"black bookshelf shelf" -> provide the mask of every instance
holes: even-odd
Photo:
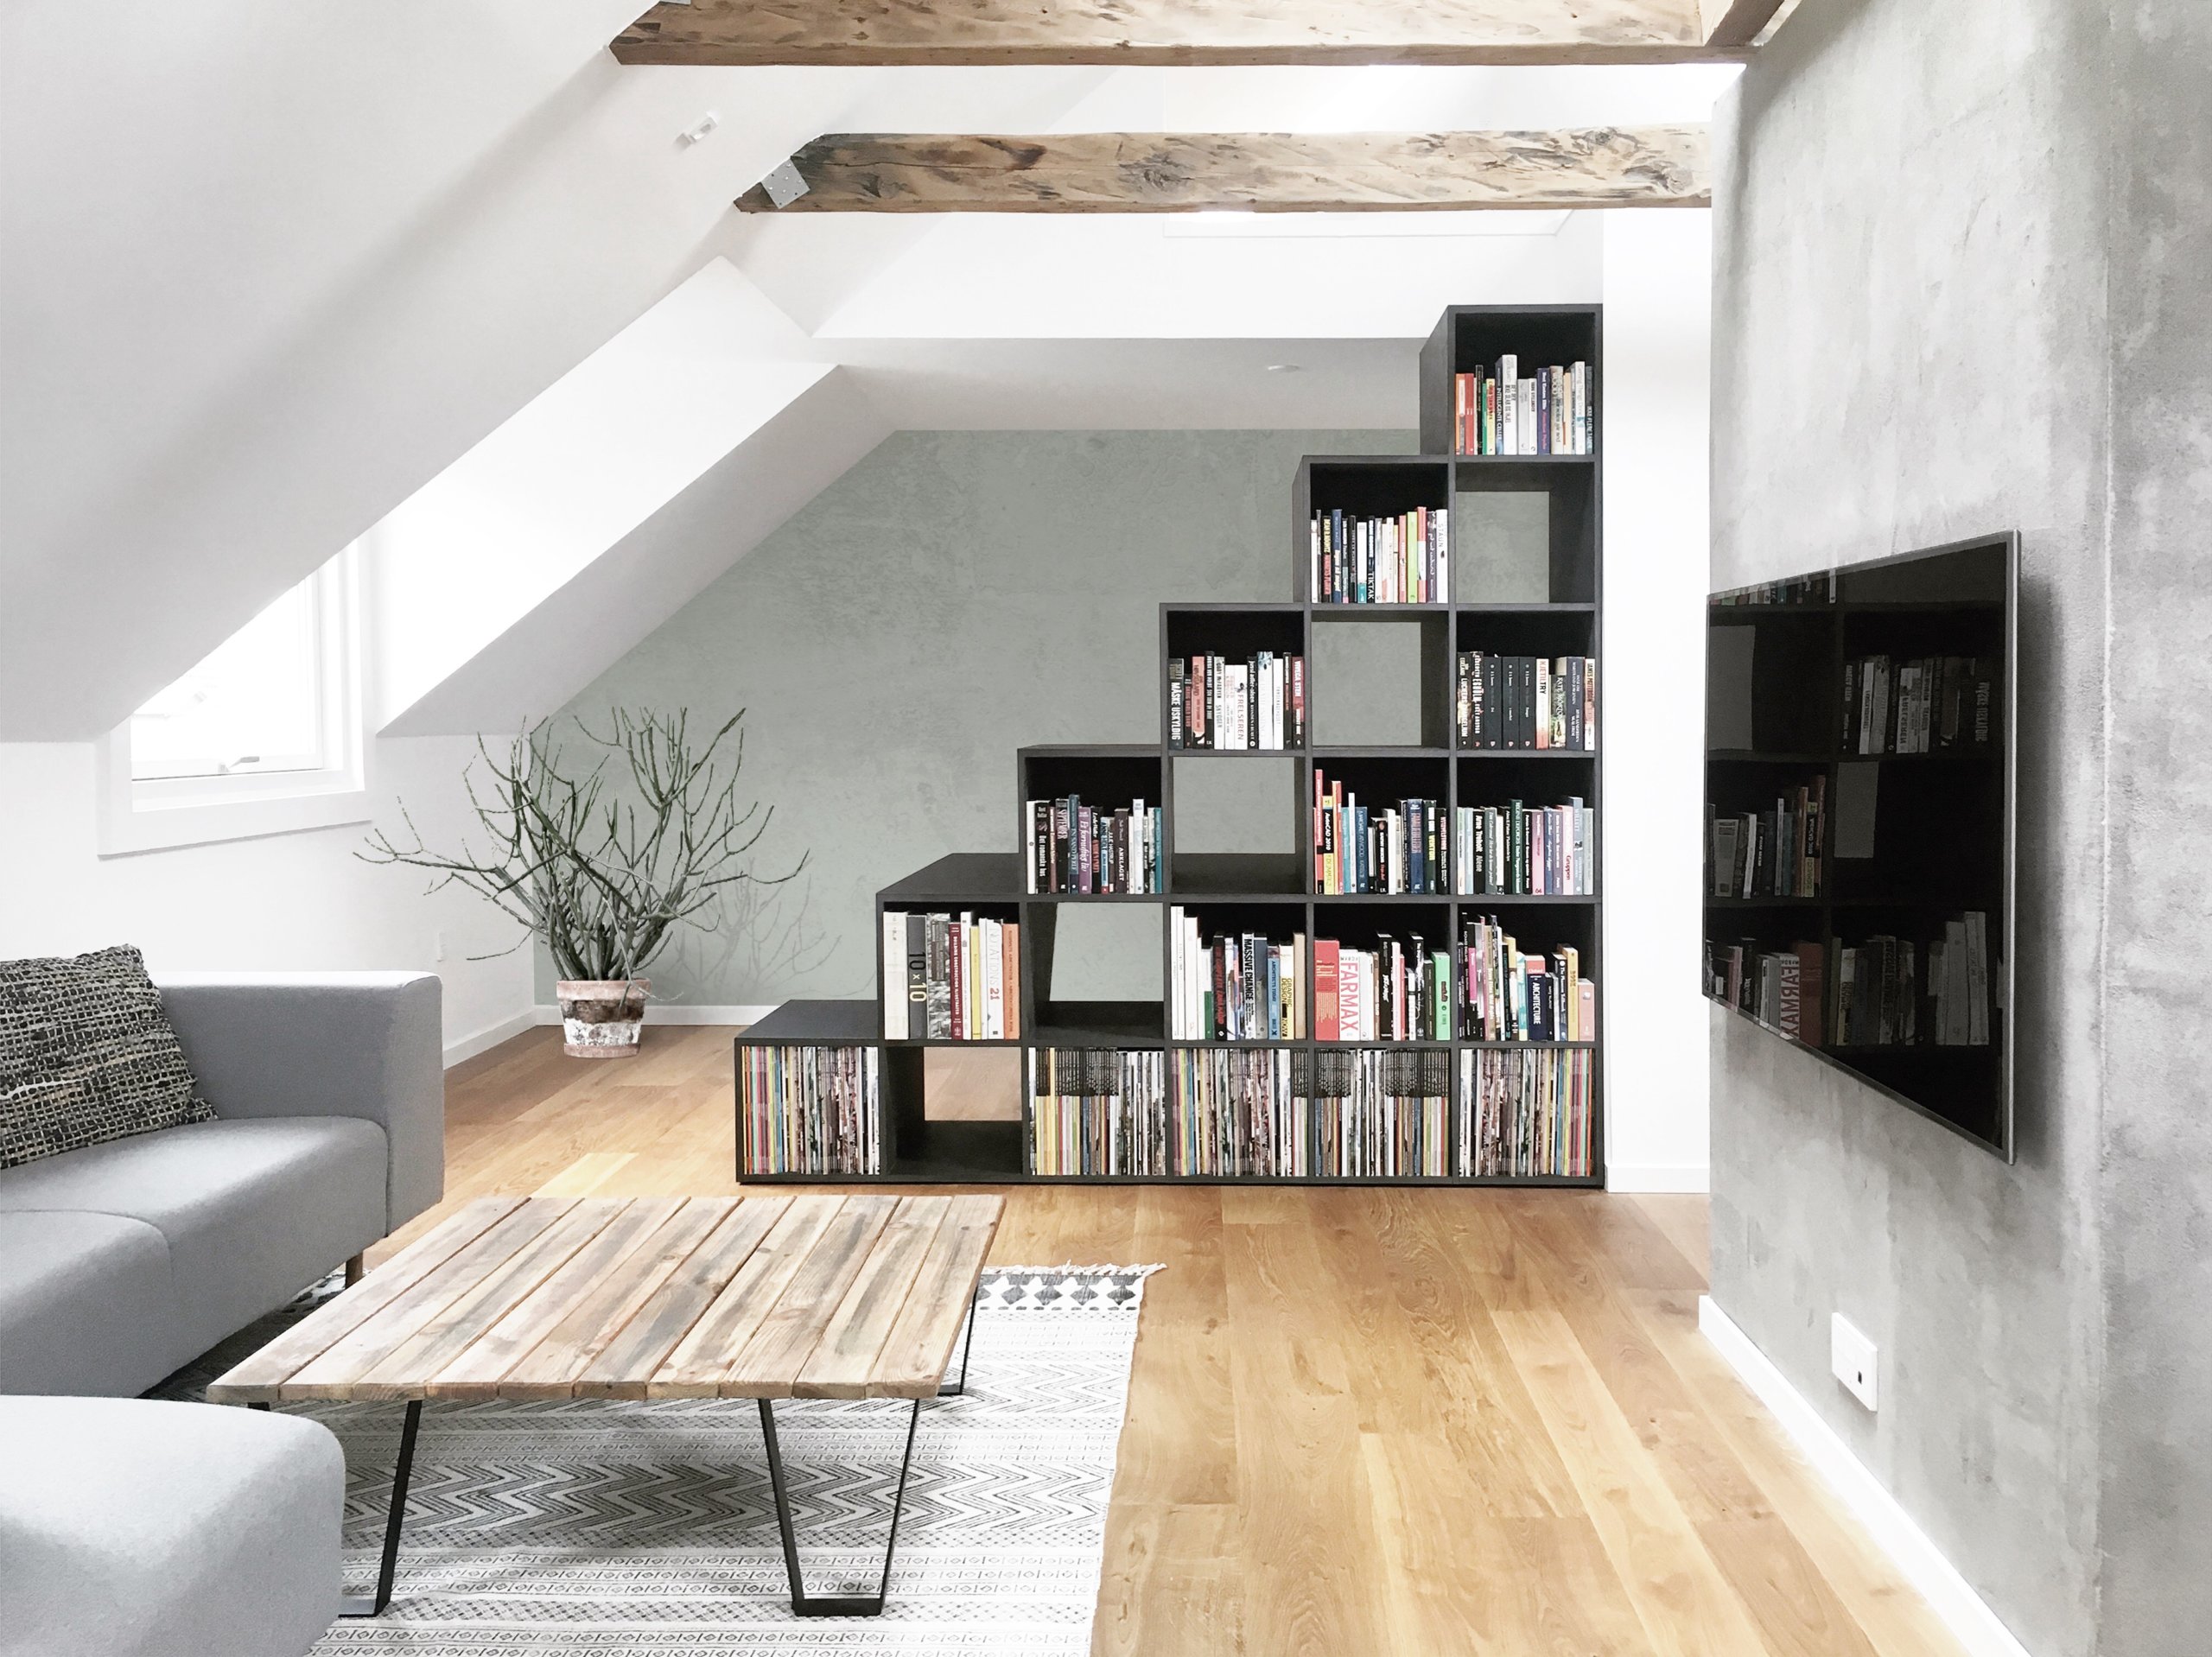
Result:
[[[1139,893],[1031,892],[1024,851],[950,853],[877,893],[878,932],[903,915],[971,916],[1018,929],[1004,994],[1009,1035],[988,1040],[887,1035],[886,996],[906,990],[887,981],[880,943],[876,1000],[786,1002],[737,1037],[740,1048],[865,1048],[876,1054],[880,1160],[877,1172],[754,1173],[744,1168],[745,1072],[740,1069],[741,1179],[785,1184],[1222,1184],[1599,1189],[1604,1184],[1604,1058],[1599,1041],[1220,1039],[1172,1036],[1164,1003],[1066,1000],[1052,993],[1064,913],[1072,905],[1153,906],[1160,917],[1163,984],[1170,981],[1169,910],[1192,916],[1205,938],[1255,933],[1279,948],[1300,939],[1303,1027],[1318,1030],[1313,944],[1325,936],[1352,949],[1417,933],[1451,949],[1465,922],[1494,916],[1534,954],[1574,947],[1587,980],[1605,983],[1601,897],[1476,892],[1322,893],[1316,880],[1314,778],[1317,770],[1381,808],[1402,797],[1435,800],[1448,831],[1459,806],[1585,802],[1603,835],[1595,751],[1478,749],[1459,746],[1452,719],[1459,651],[1603,658],[1599,454],[1472,456],[1449,454],[1452,375],[1515,353],[1525,365],[1590,364],[1592,447],[1600,429],[1602,344],[1599,307],[1452,307],[1421,352],[1421,454],[1308,457],[1292,481],[1292,600],[1177,600],[1161,604],[1155,677],[1162,708],[1155,743],[1033,744],[1015,755],[1016,846],[1027,846],[1026,801],[1071,796],[1108,815],[1140,799],[1161,811],[1160,890]],[[1322,1159],[1320,1108],[1337,1098],[1309,1062],[1330,1052],[1440,1057],[1451,1165],[1474,1165],[1462,1113],[1477,1063],[1505,1054],[1587,1070],[1587,1174],[1039,1175],[1030,1171],[1027,1122],[932,1120],[926,1112],[925,1055],[948,1048],[1019,1054],[1026,1112],[1038,1055],[1046,1050],[1104,1051],[1175,1069],[1289,1057],[1295,1075],[1314,1078],[1313,1159]],[[1313,743],[1228,748],[1177,744],[1168,702],[1172,663],[1208,656],[1235,665],[1266,654],[1302,659],[1308,733],[1317,701],[1359,694],[1315,673],[1316,628],[1332,623],[1397,628],[1419,657],[1418,743]],[[1367,519],[1444,512],[1432,602],[1381,604],[1315,601],[1308,522],[1316,510]],[[1185,852],[1175,848],[1176,778],[1185,761],[1272,760],[1287,777],[1288,852]],[[1487,594],[1459,537],[1471,497],[1535,492],[1548,499],[1534,567],[1547,597],[1529,598],[1529,581]],[[1544,762],[1541,775],[1515,773],[1525,761]]]

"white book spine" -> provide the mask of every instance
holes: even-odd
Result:
[[[1187,1038],[1190,1033],[1185,1020],[1184,997],[1184,955],[1183,915],[1179,906],[1171,906],[1169,912],[1169,940],[1170,1033],[1172,1037]]]
[[[894,1040],[908,1038],[906,923],[904,911],[887,911],[883,917],[883,962],[881,983],[885,1038]]]
[[[1983,911],[1968,911],[1965,919],[1967,981],[1967,1039],[1970,1045],[1987,1045],[1991,1038],[1986,930],[1986,917]]]

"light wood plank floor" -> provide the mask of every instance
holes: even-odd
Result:
[[[1955,1657],[1959,1648],[1815,1477],[1694,1330],[1706,1262],[1704,1199],[1491,1190],[1013,1187],[994,1257],[999,1263],[1162,1263],[1149,1286],[1116,1483],[1094,1650],[1103,1657],[1370,1657],[1459,1653],[1548,1657]],[[531,1032],[459,1068],[448,1076],[448,1205],[483,1193],[701,1194],[734,1191],[730,1031],[654,1028],[636,1061],[569,1061],[552,1031]]]

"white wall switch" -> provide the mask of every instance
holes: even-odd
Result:
[[[1869,1412],[1877,1410],[1877,1348],[1873,1342],[1838,1312],[1832,1317],[1832,1369],[1834,1375]]]
[[[434,961],[443,962],[447,958],[447,949],[446,936],[442,929],[434,932]]]

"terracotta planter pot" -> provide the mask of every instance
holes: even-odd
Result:
[[[563,981],[555,987],[563,1017],[565,1051],[569,1056],[588,1058],[620,1058],[639,1054],[650,979],[634,979],[625,981]]]

